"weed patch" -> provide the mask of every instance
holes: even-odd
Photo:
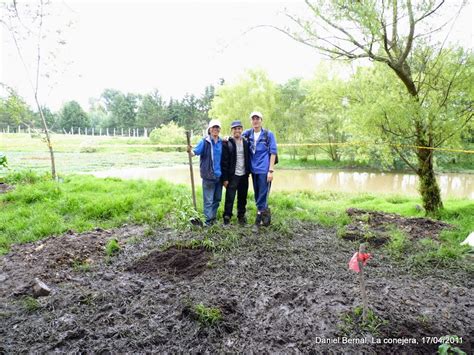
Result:
[[[354,337],[365,336],[368,331],[373,337],[379,336],[381,333],[381,328],[389,323],[385,320],[384,320],[379,317],[370,309],[367,310],[366,320],[364,321],[362,316],[363,312],[363,306],[358,306],[351,311],[347,313],[342,316],[342,321],[338,327],[342,335],[346,337]]]
[[[219,308],[211,307],[206,307],[204,304],[200,303],[195,305],[192,309],[196,319],[201,325],[206,326],[211,326],[215,325],[223,319],[222,313]]]

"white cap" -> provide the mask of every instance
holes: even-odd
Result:
[[[249,117],[250,119],[254,116],[257,116],[261,118],[262,120],[263,118],[263,116],[261,112],[255,111],[251,113]]]
[[[215,119],[211,119],[208,125],[208,129],[214,126],[219,126],[221,129],[221,124],[219,120]]]

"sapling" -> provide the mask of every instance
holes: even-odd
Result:
[[[364,271],[364,267],[371,256],[369,253],[365,253],[365,245],[363,242],[359,247],[359,251],[355,253],[349,262],[349,269],[353,270],[359,274],[359,278],[360,286],[361,296],[363,303],[363,311],[362,315],[364,323],[366,321],[368,312],[368,300],[366,291]]]

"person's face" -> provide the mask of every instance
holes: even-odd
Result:
[[[239,126],[235,127],[231,129],[233,137],[237,139],[241,139],[240,138],[242,134],[243,128]]]
[[[220,132],[220,127],[218,126],[213,126],[210,128],[210,132],[211,136],[216,137],[218,137]]]
[[[255,129],[261,128],[262,126],[262,119],[260,117],[256,116],[252,116],[251,120],[252,126]]]

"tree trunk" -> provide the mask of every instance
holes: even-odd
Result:
[[[440,191],[435,175],[433,167],[433,155],[431,150],[425,149],[418,149],[418,169],[417,173],[420,181],[419,186],[420,193],[422,197],[423,206],[427,214],[436,216],[441,208],[443,208]]]

